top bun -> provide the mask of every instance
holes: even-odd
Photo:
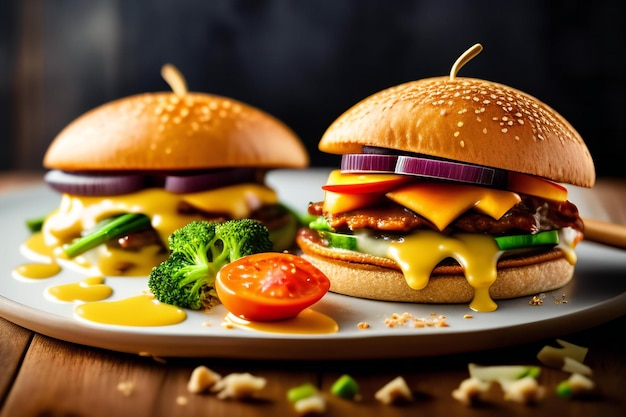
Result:
[[[363,146],[374,146],[415,153],[535,175],[560,182],[589,187],[595,183],[595,168],[588,149],[578,132],[557,112],[539,100],[523,92],[501,84],[474,78],[434,77],[406,83],[381,91],[361,101],[340,116],[326,131],[319,144],[320,151],[337,154],[361,153]]]
[[[179,94],[163,92],[136,95],[109,102],[86,113],[68,125],[53,141],[44,157],[43,165],[47,168],[74,171],[117,171],[121,170],[162,171],[196,170],[233,167],[304,168],[309,164],[308,154],[299,137],[283,123],[265,112],[244,103],[225,97],[200,93]]]

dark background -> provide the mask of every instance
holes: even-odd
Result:
[[[328,125],[349,107],[370,94],[396,84],[425,77],[447,75],[456,58],[474,43],[482,43],[485,50],[462,69],[458,76],[476,77],[500,82],[522,90],[541,99],[565,116],[585,139],[594,157],[598,176],[625,176],[626,136],[625,74],[624,70],[626,11],[623,1],[482,1],[438,0],[411,1],[377,0],[177,0],[130,1],[118,0],[6,0],[0,3],[0,170],[17,169],[39,170],[47,145],[64,126],[85,111],[111,100],[136,93],[169,90],[159,71],[166,61],[175,64],[186,77],[189,89],[228,96],[252,104],[280,118],[299,134],[310,152],[312,165],[336,165],[340,159],[317,151],[317,142]]]

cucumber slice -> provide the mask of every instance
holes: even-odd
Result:
[[[495,237],[496,242],[501,250],[506,250],[525,247],[544,245],[555,245],[559,243],[558,230],[551,230],[549,231],[545,231],[534,234],[527,234]]]
[[[321,236],[328,240],[329,247],[348,250],[357,251],[357,239],[355,236],[326,231],[320,231]]]

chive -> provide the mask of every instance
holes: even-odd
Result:
[[[563,381],[557,385],[556,390],[558,396],[565,398],[571,398],[573,395],[573,391],[568,381],[566,380],[567,381]]]
[[[287,393],[287,397],[288,401],[294,403],[300,400],[308,398],[314,396],[318,392],[317,388],[311,383],[305,383],[301,385],[290,389],[289,389]]]
[[[78,239],[64,249],[67,256],[72,258],[110,240],[118,238],[129,234],[135,232],[148,229],[150,226],[150,219],[146,216],[142,214],[132,213],[128,213],[109,219],[100,223],[86,235]]]
[[[353,398],[359,394],[359,386],[355,380],[351,376],[344,374],[335,381],[331,387],[331,393],[339,397],[349,399]]]
[[[41,231],[44,222],[47,216],[42,216],[38,217],[29,219],[26,220],[26,225],[27,227],[31,233],[35,233]]]

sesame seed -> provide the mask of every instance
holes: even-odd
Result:
[[[460,134],[460,132],[459,131],[455,131],[454,133],[454,137],[458,137]]]
[[[502,133],[507,133],[508,131],[508,129],[506,128],[504,128],[502,129],[501,130]]]
[[[465,124],[461,121],[460,121],[457,123],[457,127],[461,127]]]
[[[462,148],[464,148],[464,144],[465,145],[463,140],[462,139],[459,143]]]

